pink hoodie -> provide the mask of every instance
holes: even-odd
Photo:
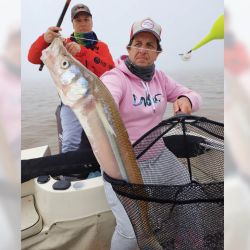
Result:
[[[129,71],[124,62],[127,56],[122,56],[117,62],[115,68],[104,73],[101,77],[102,82],[107,86],[119,108],[119,110],[125,126],[128,132],[132,144],[144,134],[162,121],[166,108],[168,102],[174,102],[178,97],[183,95],[189,98],[192,103],[192,110],[196,112],[199,108],[201,103],[201,98],[199,94],[181,85],[169,77],[161,71],[155,70],[155,74],[150,82],[144,82],[138,77]]]

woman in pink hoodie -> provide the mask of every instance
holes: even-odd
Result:
[[[199,94],[183,86],[172,79],[163,72],[155,69],[155,62],[162,49],[160,44],[161,26],[149,18],[133,23],[131,30],[129,43],[127,46],[128,56],[122,56],[118,61],[115,68],[103,74],[101,79],[110,91],[117,105],[132,144],[144,134],[162,121],[166,108],[168,102],[173,103],[174,113],[180,111],[188,114],[198,110],[201,102],[201,98]],[[109,183],[105,182],[104,186],[108,201],[116,218],[117,225],[112,238],[111,246],[111,250],[125,250],[136,249],[137,244],[134,232],[127,215],[123,207],[116,196]],[[157,161],[148,161],[147,166],[140,164],[140,169],[143,177],[150,175],[149,179],[151,183],[162,183],[155,172],[157,168]],[[175,156],[167,150],[162,157],[170,157],[173,163],[171,168],[167,169],[169,175],[170,171],[172,176],[176,175],[176,169],[182,167]],[[188,182],[188,173],[182,172],[182,183]],[[167,180],[163,180],[165,183],[170,184]],[[162,173],[162,178],[164,179],[164,173]]]

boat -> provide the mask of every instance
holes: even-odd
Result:
[[[115,226],[115,219],[107,203],[104,191],[102,177],[72,181],[71,186],[63,190],[57,190],[52,186],[58,181],[50,176],[45,180],[39,180],[39,177],[35,178],[23,183],[21,187],[21,228],[22,250],[66,249],[77,250],[106,250],[110,249],[110,242]],[[49,145],[23,150],[22,149],[21,156],[22,160],[47,156],[51,154]]]
[[[202,249],[195,247],[209,245],[212,241],[218,249],[222,249],[224,231],[223,214],[224,209],[223,190],[224,185],[223,180],[224,133],[223,124],[200,117],[181,115],[163,121],[158,125],[149,131],[133,144],[134,151],[137,159],[141,157],[151,157],[157,155],[158,150],[162,150],[163,143],[155,143],[162,138],[165,145],[189,170],[190,182],[185,184],[177,183],[173,185],[138,185],[108,178],[121,201],[128,206],[128,215],[132,221],[132,224],[138,226],[135,230],[139,247],[144,250],[146,236],[141,230],[155,234],[150,239],[155,240],[164,248],[170,244],[182,250],[185,245],[192,249]],[[79,250],[103,250],[110,249],[111,238],[116,225],[114,217],[110,209],[105,196],[102,177],[72,180],[69,185],[58,185],[58,177],[48,175],[36,177],[22,183],[21,191],[22,197],[21,231],[22,243],[22,250],[66,249]],[[147,231],[149,228],[142,225],[141,215],[139,203],[150,208],[151,212],[163,211],[160,225],[156,216],[149,216],[151,228],[157,226],[156,230]],[[46,146],[23,150],[21,154],[22,160],[33,159],[51,155],[50,148]],[[195,217],[190,218],[192,225],[188,219],[191,211],[196,211]],[[196,235],[195,240],[187,237],[190,233]],[[176,208],[182,216],[177,213],[171,214]],[[136,189],[145,191],[136,193]],[[175,227],[169,229],[169,223]],[[176,221],[181,222],[177,228]],[[198,220],[198,216],[202,216],[202,220]],[[163,162],[163,166],[170,166]],[[186,229],[188,223],[190,230]],[[213,228],[216,223],[216,230]],[[149,194],[154,194],[153,198]],[[188,195],[184,192],[188,191]]]

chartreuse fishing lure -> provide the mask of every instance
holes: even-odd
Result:
[[[216,20],[212,26],[208,34],[199,42],[189,51],[188,52],[183,54],[178,54],[183,57],[182,58],[183,60],[187,60],[191,58],[191,52],[195,51],[209,42],[213,40],[220,39],[224,39],[224,14],[221,14]]]

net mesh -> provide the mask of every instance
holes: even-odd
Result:
[[[182,249],[223,249],[224,229],[224,153],[224,125],[201,117],[189,116],[179,116],[164,121],[147,133],[133,145],[144,183],[143,185],[129,183],[113,179],[106,175],[103,177],[110,183],[124,207],[129,217],[134,229],[140,249]]]

